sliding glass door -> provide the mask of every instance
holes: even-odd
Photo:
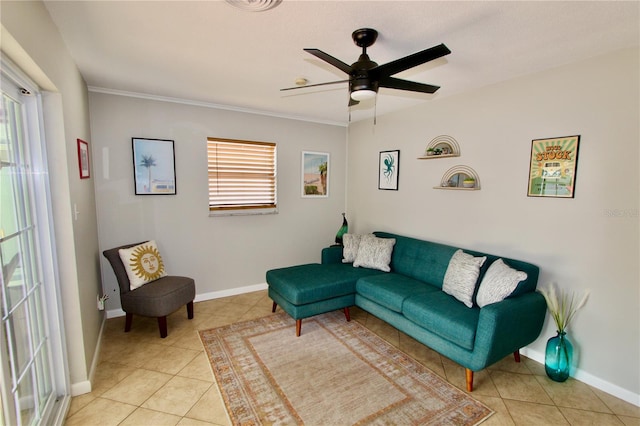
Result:
[[[61,345],[62,334],[50,332],[58,328],[55,272],[52,239],[46,165],[40,127],[38,95],[20,85],[2,73],[2,100],[0,112],[0,272],[1,297],[0,304],[1,319],[0,342],[0,394],[2,401],[2,416],[0,424],[19,425],[50,424],[56,403],[66,384],[57,383],[56,368],[66,370],[64,361],[55,352]],[[49,299],[54,293],[54,300]]]

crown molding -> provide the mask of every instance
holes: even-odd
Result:
[[[325,120],[321,120],[311,119],[307,117],[276,113],[267,111],[253,109],[227,105],[170,97],[112,89],[105,88],[94,86],[88,86],[89,92],[99,93],[163,102],[167,102],[199,107],[224,110],[265,116],[309,122],[344,127],[348,127],[348,123]]]

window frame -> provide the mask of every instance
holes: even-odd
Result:
[[[207,137],[207,173],[209,208],[209,216],[249,215],[274,214],[278,212],[277,195],[277,144],[273,142],[254,141]],[[229,191],[224,195],[219,195],[218,189],[225,184]],[[240,199],[247,196],[246,201],[233,202],[233,199]],[[226,175],[227,182],[221,182],[221,174]],[[248,197],[247,188],[253,191],[252,197]],[[247,184],[247,180],[252,180],[254,184]],[[226,157],[227,161],[220,161],[222,157]]]

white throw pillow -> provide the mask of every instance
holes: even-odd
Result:
[[[527,273],[515,270],[504,263],[503,259],[498,259],[490,265],[481,283],[476,299],[477,304],[481,307],[504,300],[508,296],[514,291],[519,283],[527,278]]]
[[[462,302],[468,307],[473,307],[472,301],[474,292],[480,269],[486,260],[486,256],[480,257],[475,257],[466,253],[459,249],[454,254],[450,260],[444,279],[442,288],[444,292],[454,297],[458,300]]]
[[[351,263],[355,261],[358,251],[362,236],[361,234],[347,234],[349,233],[343,235],[343,256],[342,263]]]
[[[130,291],[167,275],[165,271],[164,265],[156,244],[154,239],[145,243],[140,244],[127,249],[119,249],[119,255],[124,265],[130,282]]]
[[[357,255],[353,263],[353,267],[363,267],[381,270],[382,271],[389,272],[392,253],[396,240],[392,238],[379,238],[372,234],[367,234],[362,236]]]

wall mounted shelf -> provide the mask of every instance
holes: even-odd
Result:
[[[468,191],[479,190],[481,189],[480,178],[476,171],[470,167],[465,165],[458,165],[449,169],[443,176],[439,186],[434,187],[434,189],[455,190],[463,190]],[[464,180],[468,178],[473,178],[473,186],[469,186],[469,184],[465,184]]]
[[[420,159],[436,159],[454,157],[460,156],[460,147],[456,140],[452,137],[447,135],[441,135],[436,137],[428,144],[423,156],[417,158]]]

